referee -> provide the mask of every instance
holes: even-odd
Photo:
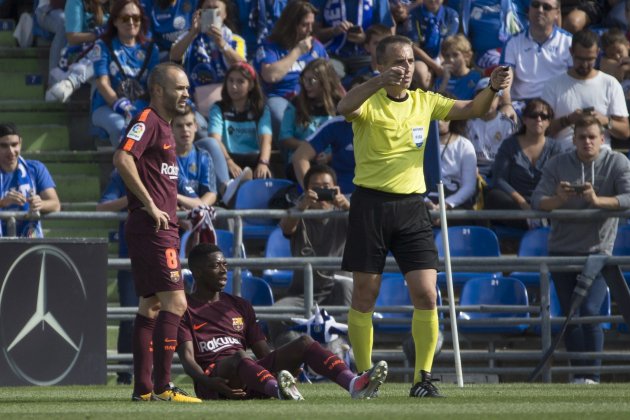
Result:
[[[351,198],[348,232],[341,269],[353,272],[354,285],[351,308],[348,315],[348,331],[358,370],[370,370],[373,339],[372,315],[381,284],[381,276],[388,251],[392,252],[407,283],[413,305],[412,332],[416,352],[414,383],[410,391],[410,397],[441,397],[439,390],[432,384],[431,369],[438,336],[438,316],[436,306],[436,282],[438,259],[434,243],[429,214],[424,204],[422,195],[426,190],[423,174],[423,159],[430,120],[472,119],[485,114],[499,90],[509,86],[510,73],[501,66],[492,72],[490,85],[471,101],[452,100],[435,93],[408,89],[411,83],[414,69],[414,58],[411,40],[402,36],[391,36],[379,41],[376,52],[379,75],[352,89],[338,104],[338,110],[353,126],[356,167],[354,181],[356,189]]]

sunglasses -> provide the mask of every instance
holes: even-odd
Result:
[[[534,9],[539,9],[541,6],[545,12],[546,10],[547,12],[558,8],[546,3],[542,3],[538,1],[532,1],[530,5],[531,8]]]
[[[136,15],[122,15],[118,17],[119,20],[124,23],[130,21],[136,24],[138,24],[140,23],[142,19],[141,15]]]
[[[550,115],[546,113],[540,112],[536,112],[528,114],[527,113],[527,117],[535,120],[536,119],[541,118],[542,120],[546,120],[550,119]]]

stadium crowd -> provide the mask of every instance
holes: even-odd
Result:
[[[630,1],[610,0],[371,0],[257,0],[35,0],[32,9],[15,0],[0,0],[0,18],[12,18],[29,28],[23,15],[32,13],[32,33],[50,41],[48,86],[45,101],[67,102],[83,84],[91,85],[91,122],[115,149],[125,137],[128,126],[148,104],[148,76],[159,63],[171,61],[181,65],[190,80],[190,98],[185,114],[172,120],[179,171],[177,204],[182,211],[216,204],[233,209],[238,188],[253,179],[286,178],[297,184],[302,198],[294,203],[298,210],[317,208],[348,210],[355,164],[351,125],[338,115],[337,106],[349,90],[380,75],[376,54],[378,42],[393,34],[407,36],[413,43],[413,80],[410,88],[436,92],[455,100],[471,100],[492,90],[494,95],[487,113],[465,121],[439,121],[440,153],[449,209],[530,209],[536,205],[535,192],[547,168],[569,154],[575,154],[574,126],[583,127],[585,118],[601,130],[604,149],[625,148],[630,132],[628,105],[630,97],[630,34],[628,28]],[[0,150],[10,162],[1,166],[2,209],[29,209],[29,199],[15,190],[26,184],[28,190],[40,191],[45,203],[30,199],[34,211],[59,211],[53,180],[42,164],[18,159],[20,138],[14,127],[3,127],[0,145],[14,141]],[[578,189],[563,193],[555,209],[570,201],[568,208],[597,208],[599,202],[590,195],[600,192],[594,173],[606,172],[598,167],[591,177],[559,180],[589,186],[587,196]],[[299,255],[307,231],[312,239],[319,228],[290,217],[280,223],[284,234],[291,239],[293,255]],[[121,179],[114,173],[118,188],[107,189],[99,209],[125,209]],[[496,93],[491,77],[496,68],[508,71],[513,81],[509,87]],[[323,246],[311,244],[311,251],[338,256],[345,237]],[[330,228],[347,229],[345,220],[319,231],[318,242],[335,237]],[[522,232],[540,224],[529,220],[509,224]],[[329,198],[317,196],[319,188],[336,190]],[[427,207],[437,209],[439,205],[434,196],[426,196]],[[330,280],[319,288],[329,293],[336,284]],[[23,230],[26,235],[38,235],[42,226]],[[25,168],[26,176],[13,176],[17,166]],[[336,299],[348,305],[348,291]],[[293,300],[303,299],[302,290],[295,290]],[[553,194],[556,187],[547,185],[545,194]],[[46,196],[57,201],[46,206]],[[125,301],[133,301],[127,288]],[[628,192],[612,189],[610,195]]]

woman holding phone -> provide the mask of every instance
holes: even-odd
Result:
[[[297,0],[288,3],[283,11],[270,36],[264,41],[256,53],[255,64],[257,70],[261,76],[271,114],[274,138],[277,139],[284,112],[290,100],[298,94],[300,90],[299,78],[302,71],[308,63],[318,58],[328,58],[325,48],[319,41],[313,38],[312,32],[317,10],[312,4],[301,0]]]
[[[246,55],[244,39],[233,33],[232,14],[229,8],[229,3],[225,0],[201,0],[198,8],[193,15],[191,29],[179,37],[172,46],[169,55],[171,61],[183,62],[184,68],[190,78],[191,90],[198,112],[205,116],[213,104],[221,98],[221,89],[227,70],[231,65],[245,60]]]

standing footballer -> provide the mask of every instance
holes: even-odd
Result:
[[[153,69],[148,80],[150,103],[130,125],[114,156],[114,163],[125,183],[127,190],[129,213],[125,232],[139,306],[134,325],[133,341],[134,379],[133,401],[159,400],[189,403],[202,402],[171,385],[170,378],[172,358],[177,345],[177,333],[180,320],[187,307],[178,254],[179,242],[177,219],[176,215],[178,168],[175,144],[170,125],[173,117],[184,112],[189,95],[189,84],[187,76],[179,66],[171,63],[162,63]]]
[[[430,120],[449,120],[473,118],[485,114],[498,91],[507,87],[510,77],[506,68],[497,68],[492,72],[490,84],[471,101],[454,101],[435,93],[409,89],[414,69],[414,58],[411,40],[401,36],[389,36],[377,44],[376,56],[379,75],[352,89],[338,104],[338,112],[352,123],[354,135],[355,171],[354,183],[357,187],[351,198],[347,239],[341,268],[353,272],[354,285],[351,307],[348,316],[348,334],[353,347],[357,368],[364,371],[370,368],[373,337],[372,318],[375,302],[380,290],[381,278],[388,250],[392,252],[406,280],[413,305],[412,332],[416,352],[414,385],[410,391],[410,397],[438,397],[442,396],[432,383],[431,370],[438,333],[438,316],[436,308],[436,279],[438,259],[433,239],[431,222],[421,194],[426,190],[423,174],[424,153]]]

